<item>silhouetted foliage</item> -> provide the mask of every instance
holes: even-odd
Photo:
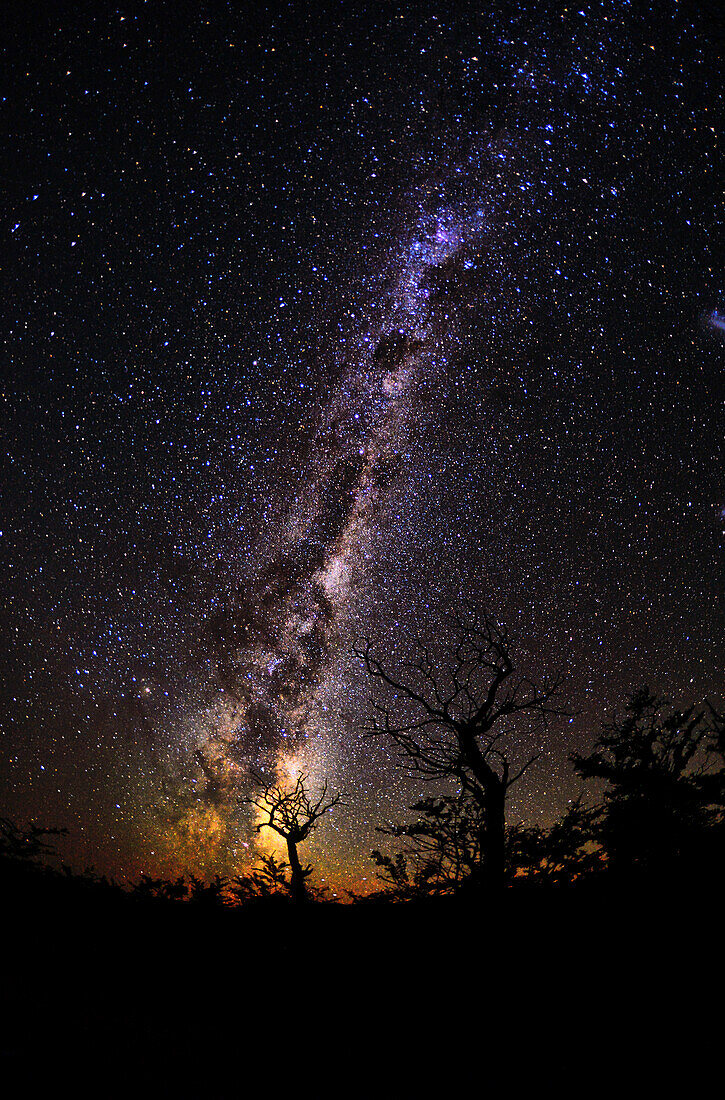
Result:
[[[133,885],[132,892],[137,898],[150,898],[171,901],[179,901],[186,900],[188,896],[188,886],[185,878],[181,876],[172,880],[167,880],[159,878],[154,878],[144,873],[138,882]]]
[[[209,880],[199,878],[191,872],[186,876],[180,876],[174,879],[155,878],[143,873],[140,880],[131,886],[131,894],[138,899],[187,904],[212,908],[233,904],[236,899],[230,880],[218,874]]]
[[[585,807],[580,799],[571,804],[564,817],[547,831],[532,827],[514,826],[507,831],[507,861],[516,881],[530,885],[567,885],[602,874],[604,870],[602,852],[597,840],[599,823],[602,811],[599,807]]]
[[[21,825],[3,816],[0,820],[0,893],[5,898],[14,895],[19,898],[24,896],[27,902],[32,897],[40,898],[40,894],[47,891],[64,879],[57,866],[53,867],[48,861],[56,861],[58,853],[50,838],[66,836],[67,830],[62,828],[42,827],[34,823]]]
[[[290,881],[290,893],[294,902],[302,903],[311,899],[305,882],[312,872],[312,866],[303,867],[299,859],[298,846],[306,840],[324,815],[342,801],[339,793],[327,799],[328,785],[325,781],[316,800],[309,795],[305,787],[306,776],[300,773],[293,787],[285,787],[280,784],[266,783],[260,776],[256,777],[262,789],[260,795],[247,799],[266,817],[256,827],[257,831],[267,828],[271,829],[284,839],[286,843],[291,872]]]
[[[67,835],[68,830],[64,828],[41,827],[31,823],[26,826],[21,826],[6,817],[0,817],[0,859],[4,860],[38,864],[40,860],[57,854],[55,846],[48,842],[48,838]]]
[[[67,911],[76,906],[82,908],[88,905],[113,905],[124,895],[121,887],[111,878],[89,866],[80,872],[65,864],[59,866],[59,853],[51,839],[68,835],[67,828],[40,826],[34,823],[24,826],[4,817],[0,821],[0,895],[4,902],[19,905],[29,912],[42,912],[58,903]]]
[[[410,823],[378,828],[378,832],[396,838],[405,838],[409,843],[392,857],[376,850],[371,854],[378,869],[378,876],[386,885],[388,894],[398,900],[408,899],[433,894],[456,894],[477,869],[481,861],[481,807],[474,799],[462,793],[457,796],[431,796],[417,802],[409,808],[418,812],[418,818]]]
[[[606,724],[590,755],[571,754],[574,769],[584,778],[606,782],[608,788],[594,834],[603,846],[612,875],[618,878],[665,878],[674,874],[715,873],[722,861],[725,818],[722,799],[725,783],[723,752],[725,721],[709,704],[674,710],[644,687],[630,698],[625,717]]]
[[[153,877],[143,874],[138,882],[132,886],[131,892],[136,898],[170,902],[180,902],[212,908],[227,904],[228,900],[227,892],[228,880],[219,874],[210,880],[201,879],[189,872],[188,877],[181,876],[170,880]]]
[[[392,856],[375,849],[372,856],[385,889],[374,897],[407,900],[433,895],[454,895],[465,892],[471,876],[475,874],[481,859],[480,843],[481,809],[476,801],[462,794],[455,797],[433,797],[422,800],[410,808],[419,812],[420,817],[412,823],[377,829],[382,833],[397,838],[406,838],[410,843]],[[563,819],[549,830],[519,825],[507,828],[505,834],[507,882],[512,885],[567,885],[602,873],[604,866],[600,847],[596,841],[596,826],[601,813],[600,808],[585,808],[579,800],[572,804]]]
[[[407,763],[426,780],[454,780],[478,806],[477,865],[465,881],[474,888],[503,886],[506,878],[506,843],[505,814],[508,791],[542,753],[535,752],[517,766],[510,763],[508,741],[512,735],[524,732],[528,738],[542,738],[550,720],[569,713],[555,702],[563,679],[559,673],[537,686],[516,671],[508,632],[486,615],[466,619],[456,617],[453,640],[438,657],[423,641],[415,640],[417,659],[406,663],[395,673],[374,653],[369,641],[357,652],[372,680],[372,718],[367,732],[389,736],[402,751]]]
[[[189,878],[189,901],[192,905],[210,908],[220,908],[228,902],[227,892],[228,880],[217,873],[211,880],[203,880],[190,873]]]
[[[253,900],[290,896],[289,864],[276,858],[274,853],[260,857],[258,864],[246,874],[231,878],[229,885],[229,892],[236,901],[242,903]]]

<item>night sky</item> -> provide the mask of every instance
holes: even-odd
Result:
[[[281,777],[299,770],[348,794],[305,851],[335,890],[373,878],[374,827],[397,821],[423,790],[398,764],[390,745],[363,737],[369,686],[351,647],[367,634],[392,664],[409,654],[412,635],[445,639],[451,613],[467,602],[507,622],[523,667],[537,675],[568,664],[567,698],[580,715],[559,724],[511,803],[511,821],[550,823],[579,791],[566,755],[590,744],[600,725],[644,681],[676,701],[723,697],[725,518],[725,283],[723,235],[723,21],[678,4],[595,4],[286,4],[263,13],[243,3],[13,4],[3,33],[2,94],[2,632],[0,814],[68,827],[67,858],[117,875],[234,872],[260,852],[245,797],[250,767]]]

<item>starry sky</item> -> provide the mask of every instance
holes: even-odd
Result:
[[[725,26],[714,5],[607,3],[276,5],[170,3],[14,5],[2,40],[2,387],[2,632],[0,813],[68,826],[67,859],[118,875],[235,872],[261,851],[247,804],[250,768],[344,788],[347,798],[308,844],[308,857],[336,892],[371,879],[375,827],[397,821],[422,791],[383,742],[363,736],[369,685],[351,649],[365,635],[392,664],[409,656],[414,636],[445,640],[455,609],[484,606],[509,626],[522,667],[536,677],[567,664],[566,697],[579,714],[552,729],[544,754],[512,798],[511,820],[549,824],[580,790],[566,760],[643,681],[674,699],[723,698],[725,519],[725,298],[722,141]]]

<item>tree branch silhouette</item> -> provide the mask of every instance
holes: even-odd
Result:
[[[293,787],[286,788],[277,783],[267,783],[262,777],[255,773],[254,777],[262,789],[257,797],[249,797],[247,801],[261,812],[267,818],[256,825],[256,832],[269,827],[286,841],[290,870],[290,892],[294,902],[303,903],[309,900],[306,880],[312,872],[312,866],[303,867],[299,858],[298,845],[304,842],[326,814],[343,801],[340,792],[328,798],[328,784],[326,779],[316,800],[308,792],[305,786],[307,777],[303,774],[299,775]]]
[[[723,749],[725,745],[725,721],[710,703],[673,709],[645,686],[630,697],[624,717],[604,724],[603,731],[589,754],[573,753],[570,758],[576,772],[584,778],[607,783],[597,836],[606,851],[611,872],[615,877],[630,879],[646,876],[663,879],[682,874],[700,873],[706,878],[721,860],[725,825]]]
[[[528,677],[517,673],[508,632],[485,613],[466,617],[455,615],[452,641],[444,647],[442,659],[436,662],[429,647],[419,639],[414,639],[415,659],[401,663],[398,673],[374,652],[370,639],[354,651],[371,677],[371,712],[367,733],[388,736],[402,751],[402,755],[426,781],[452,779],[475,800],[481,813],[479,838],[481,863],[471,880],[476,886],[502,886],[506,875],[505,808],[508,792],[541,755],[541,749],[530,754],[518,767],[510,763],[508,739],[517,732],[541,740],[551,720],[572,714],[557,702],[563,679],[561,671],[537,686]]]

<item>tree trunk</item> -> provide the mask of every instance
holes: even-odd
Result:
[[[288,837],[287,842],[288,855],[291,871],[290,886],[290,890],[292,898],[295,903],[306,903],[309,899],[305,884],[305,875],[298,856],[296,842]]]
[[[505,815],[506,789],[502,784],[496,785],[488,784],[477,796],[484,810],[483,823],[479,832],[480,866],[470,879],[471,893],[481,895],[498,891],[504,887],[506,879],[506,856]]]
[[[488,888],[499,890],[504,886],[506,873],[505,842],[505,806],[506,792],[505,787],[501,786],[487,791],[486,804],[486,817],[482,839],[483,871],[485,884]]]

